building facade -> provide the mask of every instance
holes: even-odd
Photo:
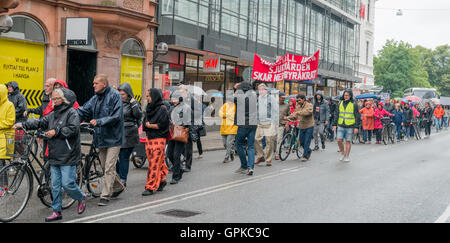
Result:
[[[360,11],[364,11],[364,17],[362,20],[360,35],[360,52],[358,63],[359,61],[359,66],[358,77],[362,78],[362,83],[356,86],[359,88],[366,90],[371,90],[374,86],[373,62],[374,52],[374,35],[375,13],[375,0],[362,0],[363,7]]]
[[[320,49],[319,79],[297,82],[287,80],[272,85],[289,94],[303,92],[308,95],[312,95],[315,89],[324,91],[326,95],[334,96],[362,81],[358,76],[360,44],[360,28],[362,21],[360,14],[361,3],[356,0],[166,0],[160,0],[158,14],[158,42],[166,42],[170,48],[169,55],[158,57],[155,66],[155,86],[164,87],[181,83],[190,84],[201,82],[205,90],[212,89],[222,91],[231,89],[235,83],[248,79],[255,53],[268,60],[274,61],[277,56],[282,56],[287,53],[310,56]],[[220,68],[212,71],[208,65],[212,61],[220,62]]]
[[[31,108],[39,104],[44,82],[47,78],[54,78],[66,81],[71,89],[77,94],[78,101],[81,105],[94,94],[92,86],[93,77],[97,74],[103,73],[109,75],[110,86],[118,86],[123,82],[131,82],[136,97],[139,101],[144,94],[143,90],[150,88],[152,76],[152,66],[155,28],[158,26],[155,21],[156,2],[147,0],[22,0],[18,6],[9,10],[8,14],[13,18],[14,23],[12,31],[0,34],[0,83],[17,81]],[[91,42],[86,45],[67,45],[65,41],[66,37],[66,22],[67,18],[91,18],[91,31],[92,35]]]

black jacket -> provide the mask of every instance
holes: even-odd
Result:
[[[13,81],[8,83],[5,85],[13,87],[14,91],[12,93],[8,94],[8,97],[9,101],[13,103],[15,107],[16,117],[16,123],[26,122],[27,118],[23,115],[24,113],[27,109],[27,103],[25,98],[20,92],[19,85],[15,82]]]
[[[234,124],[241,127],[246,128],[257,128],[257,95],[250,83],[246,82],[242,82],[238,87],[238,91],[235,95],[234,102],[236,106],[235,118],[234,119]]]
[[[128,99],[123,102],[124,130],[125,128],[125,141],[121,148],[131,148],[135,146],[139,143],[138,124],[142,117],[143,113],[139,102],[135,99],[131,104],[130,100],[134,97],[131,86],[127,83],[124,83],[118,88],[128,94]]]
[[[88,122],[94,119],[97,121],[97,126],[94,127],[94,145],[98,148],[107,148],[111,147],[122,146],[124,141],[123,106],[121,97],[118,91],[108,86],[100,93],[95,94],[92,98],[81,107],[77,109],[78,115],[80,116],[80,120]]]
[[[143,129],[146,133],[148,139],[152,139],[165,138],[169,135],[169,128],[170,122],[168,108],[163,104],[162,99],[162,94],[159,89],[152,88],[150,91],[150,95],[152,99],[152,103],[147,105],[144,119],[143,124]],[[145,125],[148,121],[151,124],[157,124],[160,129],[151,129],[146,127]]]
[[[41,119],[28,122],[26,122],[22,125],[27,129],[32,129],[55,130],[56,132],[55,136],[48,140],[48,146],[49,152],[48,160],[51,165],[58,165],[69,166],[78,165],[81,160],[80,129],[80,122],[79,117],[75,109],[73,109],[73,103],[75,102],[76,98],[75,94],[71,91],[67,89],[62,89],[65,97],[71,103],[69,104],[63,103],[62,105],[55,107],[54,111],[47,116]]]
[[[424,120],[426,121],[430,121],[428,122],[432,121],[433,113],[433,109],[431,108],[426,109],[426,107],[423,112]]]
[[[405,109],[407,108],[403,109],[403,113],[405,118],[405,122],[408,124],[410,124],[412,122],[413,118],[413,110],[411,108]]]
[[[313,109],[314,119],[316,124],[320,122],[320,123],[324,123],[329,120],[329,116],[330,112],[328,102],[325,100],[324,99],[323,94],[319,92],[318,91],[314,98],[315,103],[314,101]],[[317,98],[317,94],[321,96],[320,102]]]

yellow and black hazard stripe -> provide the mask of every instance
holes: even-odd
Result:
[[[141,99],[142,99],[141,95],[135,95],[134,98],[136,100],[140,103],[141,103]]]
[[[44,91],[42,90],[23,89],[21,91],[24,96],[26,99],[28,107],[37,107],[41,105]]]

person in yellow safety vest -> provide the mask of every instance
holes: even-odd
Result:
[[[337,126],[337,137],[339,149],[341,153],[340,162],[350,162],[349,156],[351,149],[351,145],[352,137],[354,133],[358,133],[358,129],[360,124],[360,116],[358,104],[353,100],[353,94],[351,89],[344,90],[343,96],[341,100],[338,105],[333,123],[333,131],[335,131]],[[343,140],[346,139],[346,147],[344,148]]]

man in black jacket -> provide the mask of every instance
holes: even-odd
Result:
[[[107,76],[103,74],[95,76],[93,83],[94,90],[96,94],[87,102],[81,107],[77,109],[81,121],[89,121],[94,128],[94,133],[93,142],[95,146],[99,151],[99,157],[105,172],[105,179],[102,187],[102,191],[100,199],[99,206],[107,206],[110,198],[115,198],[124,191],[124,186],[121,182],[116,170],[116,166],[119,156],[120,149],[124,141],[124,129],[123,106],[121,97],[118,91],[110,87]]]
[[[6,84],[6,85],[8,89],[8,97],[9,101],[13,103],[15,107],[16,117],[16,123],[22,122],[26,122],[27,120],[25,116],[24,118],[24,113],[27,109],[27,103],[25,98],[20,92],[19,86],[17,82],[13,81]]]
[[[413,111],[414,110],[410,109],[409,103],[405,103],[404,107],[403,112],[405,119],[404,125],[405,131],[405,135],[404,140],[407,141],[408,141],[408,136],[410,136],[412,127],[413,115]]]

